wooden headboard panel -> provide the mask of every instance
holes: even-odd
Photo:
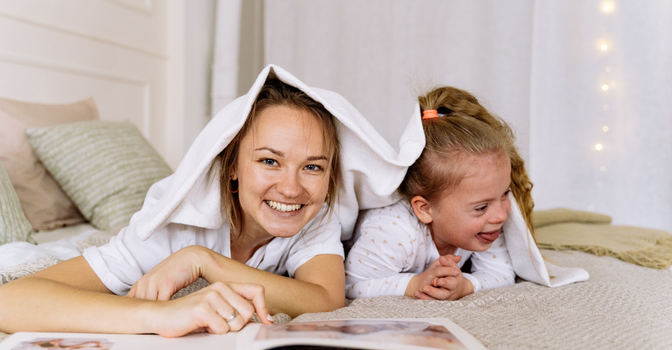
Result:
[[[179,146],[181,128],[179,112],[183,113],[178,100],[169,98],[174,88],[169,83],[175,80],[168,49],[170,11],[165,1],[140,0],[101,0],[79,1],[23,0],[0,3],[0,93],[0,97],[39,103],[69,103],[93,96],[103,120],[119,121],[128,120],[134,123],[174,168],[184,152]]]

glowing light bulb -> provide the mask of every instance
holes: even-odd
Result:
[[[605,85],[602,85],[601,89],[604,91],[606,91],[610,88],[609,87],[607,84],[603,84]]]
[[[607,4],[607,6],[606,4],[603,8],[605,12],[609,12],[611,10],[611,6]]]
[[[603,110],[609,110],[610,108],[611,107],[607,104],[605,104],[603,108],[605,109]]]
[[[602,49],[603,51],[607,50],[607,46],[608,45],[605,44],[601,45],[600,49],[601,47],[601,51]]]
[[[611,72],[611,67],[606,67],[605,70],[607,72]]]
[[[601,166],[600,169],[600,171],[604,172],[605,170],[606,172],[606,167],[605,166]]]
[[[609,131],[609,127],[607,126],[603,126],[602,129],[604,132],[608,132]]]
[[[599,151],[602,150],[603,147],[601,143],[600,145],[599,143],[595,145],[595,149]]]

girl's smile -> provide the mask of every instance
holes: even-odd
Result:
[[[434,203],[429,203],[422,197],[418,196],[413,199],[412,205],[417,217],[429,227],[433,240],[441,254],[452,254],[458,248],[479,252],[487,250],[501,233],[501,228],[507,217],[511,207],[508,196],[510,183],[511,169],[509,159],[503,154],[472,155],[459,159],[466,175],[453,189],[442,196]]]

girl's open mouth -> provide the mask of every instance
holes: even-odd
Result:
[[[299,210],[305,205],[301,204],[293,204],[289,205],[269,200],[265,200],[266,204],[273,209],[277,211],[284,212],[291,212]]]
[[[494,231],[488,232],[481,232],[476,235],[484,241],[493,242],[499,237],[501,231],[501,227],[500,229]]]

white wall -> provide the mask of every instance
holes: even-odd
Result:
[[[208,74],[210,51],[208,45],[212,31],[214,0],[87,0],[0,0],[0,97],[40,103],[67,103],[93,96],[98,106],[102,119],[117,121],[129,120],[137,126],[172,167],[176,166],[202,126],[207,122],[209,86]]]

